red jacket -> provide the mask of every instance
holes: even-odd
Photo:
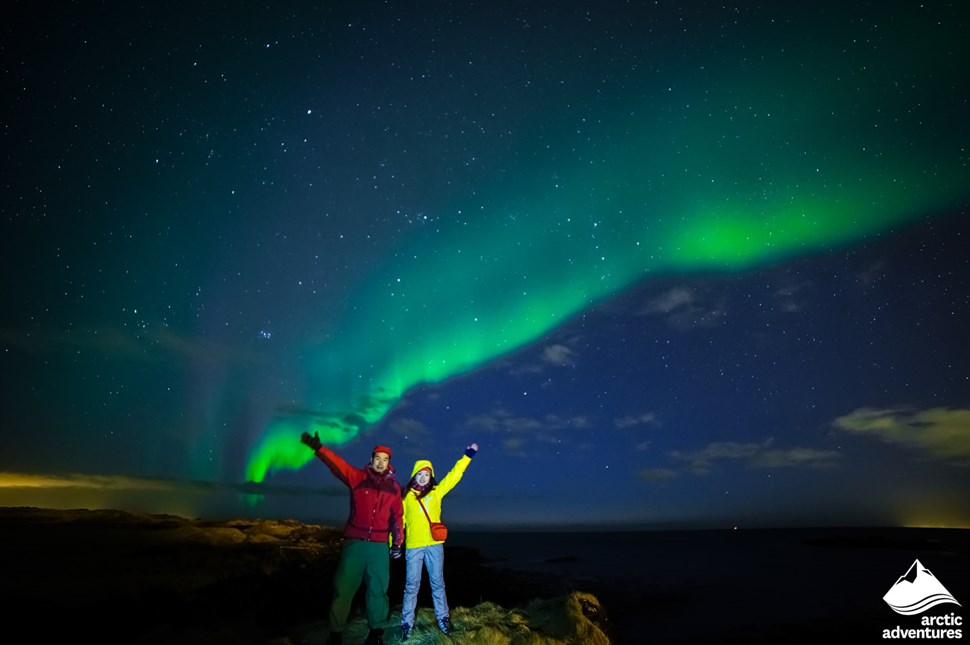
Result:
[[[362,468],[353,467],[326,446],[322,446],[315,454],[331,471],[334,475],[349,487],[351,492],[350,511],[343,533],[345,538],[387,543],[389,534],[393,532],[393,546],[400,546],[403,542],[402,519],[402,496],[399,484],[393,479],[394,472],[390,465],[385,473],[379,474],[369,466]]]

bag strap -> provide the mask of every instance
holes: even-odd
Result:
[[[429,525],[433,523],[432,522],[428,513],[421,500],[421,498],[416,496],[416,498],[426,517],[428,519]]]

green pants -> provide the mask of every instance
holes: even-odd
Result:
[[[330,632],[342,632],[347,622],[353,600],[362,582],[366,585],[366,608],[368,627],[372,629],[381,628],[386,625],[389,615],[389,603],[387,593],[390,575],[389,564],[389,552],[387,542],[374,542],[352,539],[346,539],[344,545],[342,555],[334,576],[333,585],[334,594],[329,614]]]

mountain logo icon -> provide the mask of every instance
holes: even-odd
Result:
[[[921,613],[941,603],[953,603],[961,606],[936,577],[916,559],[905,575],[899,578],[889,591],[884,595],[883,599],[895,612],[905,615],[911,615]]]

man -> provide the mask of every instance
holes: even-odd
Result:
[[[403,539],[402,522],[402,498],[400,486],[394,479],[394,470],[390,465],[392,450],[380,444],[373,449],[370,462],[365,468],[355,468],[321,443],[317,433],[312,436],[304,432],[300,438],[330,470],[336,477],[350,488],[350,513],[343,532],[344,547],[333,581],[333,597],[329,613],[330,634],[327,645],[342,645],[343,635],[354,597],[362,582],[366,583],[366,609],[369,632],[365,645],[383,645],[383,627],[389,618],[389,603],[387,593],[390,575],[388,552],[389,535],[393,533],[390,552],[391,558],[401,557]]]

